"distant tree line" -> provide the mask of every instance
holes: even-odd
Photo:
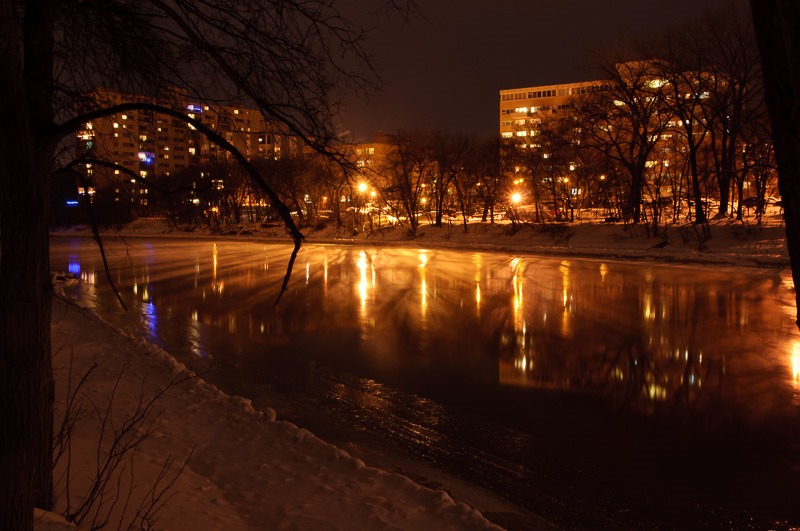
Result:
[[[351,148],[342,148],[341,156],[352,164],[336,164],[318,155],[296,155],[253,161],[302,226],[331,223],[361,231],[386,223],[403,223],[413,233],[422,221],[437,225],[459,222],[468,231],[468,220],[494,221],[499,215],[516,222],[576,221],[587,217],[647,224],[657,234],[668,224],[689,221],[704,225],[711,218],[743,219],[750,214],[760,223],[775,183],[775,165],[758,54],[749,16],[731,3],[695,22],[645,42],[619,45],[604,52],[598,62],[600,89],[576,96],[556,112],[531,110],[512,138],[480,138],[446,131],[400,130],[391,136],[386,151],[369,166],[357,166]],[[269,201],[236,165],[220,161],[163,178],[165,188],[183,190],[181,194],[164,195],[152,202],[148,210],[162,213],[177,223],[232,223],[275,220]]]

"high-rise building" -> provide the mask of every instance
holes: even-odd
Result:
[[[77,135],[78,143],[77,156],[87,158],[85,173],[89,185],[78,188],[81,193],[93,193],[97,189],[113,195],[114,202],[130,205],[141,213],[146,213],[150,191],[147,184],[187,168],[230,158],[230,153],[210,140],[185,120],[149,109],[136,109],[87,122]],[[92,95],[93,101],[105,107],[132,102],[153,103],[182,113],[200,122],[229,142],[248,159],[265,158],[279,158],[283,155],[301,153],[302,143],[298,137],[286,134],[281,128],[266,120],[259,111],[242,107],[224,107],[190,102],[185,91],[175,91],[156,99],[129,95],[99,88]],[[115,167],[93,163],[89,159],[103,160]]]
[[[499,125],[500,134],[503,138],[524,137],[534,134],[545,115],[554,114],[569,107],[574,97],[602,90],[608,83],[603,81],[589,81],[566,84],[539,86],[500,90],[500,110]]]

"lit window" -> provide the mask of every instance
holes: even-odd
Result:
[[[237,115],[239,114],[239,110],[238,109],[234,109],[233,113]]]
[[[91,130],[92,128],[93,130],[93,124],[90,122],[86,124],[86,128]]]
[[[143,170],[142,169],[139,173],[142,178],[146,178],[147,176],[147,171]],[[132,179],[131,183],[136,181]]]
[[[128,118],[129,117],[125,114],[124,114],[121,116],[122,120],[127,120]]]
[[[119,123],[115,122],[113,124],[113,128],[119,128]]]
[[[521,137],[527,136],[527,131],[517,131],[516,134],[516,136]]]
[[[375,148],[368,148],[367,151],[367,153],[371,155],[374,154],[375,150]]]
[[[511,138],[513,137],[513,133],[511,132],[503,132],[502,135],[503,138]]]
[[[191,147],[187,149],[190,155],[195,155],[196,153],[196,149],[195,147]]]

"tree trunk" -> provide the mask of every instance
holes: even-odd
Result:
[[[625,217],[629,217],[633,223],[639,223],[641,216],[641,201],[642,193],[643,171],[638,169],[631,174],[632,179],[627,201],[627,210]]]
[[[52,7],[47,1],[27,7],[24,31],[25,55],[21,53],[16,11],[18,1],[2,0],[0,6],[0,97],[6,104],[0,107],[0,120],[6,133],[0,136],[0,184],[4,188],[0,198],[0,415],[3,425],[0,436],[0,529],[28,530],[33,528],[32,514],[34,505],[50,510],[52,503],[52,469],[51,465],[53,386],[50,344],[50,307],[52,290],[49,267],[48,206],[48,187],[53,154],[51,144],[46,137],[52,114]]]
[[[15,165],[8,165],[9,158],[2,152],[4,197],[15,197],[16,201],[3,200],[0,228],[2,235],[2,252],[0,258],[0,395],[0,417],[3,423],[0,438],[0,499],[9,502],[0,513],[0,529],[28,529],[32,527],[32,509],[34,505],[47,509],[52,506],[52,473],[51,466],[53,386],[50,345],[50,306],[52,290],[49,271],[49,247],[45,203],[46,191],[42,189],[41,180],[32,170],[42,166],[29,163],[28,157],[20,156]]]
[[[694,196],[695,224],[703,224],[707,222],[703,202],[702,193],[699,180],[699,173],[697,163],[696,149],[690,148],[689,152],[691,181],[692,185],[692,192]]]
[[[772,126],[772,134],[778,169],[779,188],[784,208],[787,241],[795,289],[796,305],[800,306],[800,218],[800,54],[796,53],[800,45],[800,5],[794,0],[750,0],[753,20],[762,62],[766,102]]]
[[[52,290],[49,267],[49,246],[47,217],[49,166],[51,158],[36,151],[32,141],[31,127],[24,110],[7,104],[1,118],[5,127],[14,134],[3,135],[0,145],[0,177],[3,187],[0,221],[0,414],[3,424],[0,434],[0,496],[4,510],[0,510],[0,529],[32,529],[32,509],[34,504],[48,510],[52,504],[52,473],[51,466],[53,385],[50,346],[50,306]],[[0,84],[0,96],[6,101],[21,101],[7,93],[14,88],[7,82]]]

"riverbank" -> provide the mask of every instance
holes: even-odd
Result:
[[[114,394],[114,419],[125,419],[136,413],[140,396],[148,399],[166,386],[168,390],[159,399],[153,433],[135,452],[136,493],[131,503],[135,505],[157,479],[163,463],[171,457],[170,474],[175,474],[190,453],[189,463],[169,491],[171,498],[160,513],[157,528],[272,529],[346,528],[453,529],[492,528],[489,522],[474,507],[488,513],[507,511],[498,502],[466,496],[445,478],[438,482],[422,476],[424,487],[402,475],[375,468],[324,442],[303,429],[280,420],[280,413],[265,407],[256,412],[245,399],[226,396],[197,376],[175,385],[167,385],[176,376],[182,381],[186,369],[164,352],[138,338],[125,334],[84,310],[57,301],[53,316],[53,333],[58,397],[57,424],[62,415],[69,384],[98,364],[80,395],[100,410]],[[523,226],[513,234],[509,225],[474,224],[466,234],[461,226],[421,227],[413,240],[399,227],[357,233],[329,227],[307,232],[307,242],[358,245],[402,245],[418,247],[442,247],[569,256],[743,266],[782,267],[788,264],[782,226],[777,223],[751,227],[718,222],[710,225],[710,239],[701,243],[692,225],[670,228],[670,241],[648,236],[643,229],[604,224],[568,225],[544,227]],[[216,231],[170,227],[162,220],[139,220],[118,231],[106,231],[106,236],[215,239],[222,238],[289,242],[281,226],[228,226]],[[86,489],[86,478],[92,477],[101,425],[95,417],[79,423],[72,449],[72,473]],[[86,227],[60,230],[55,235],[88,235]],[[56,475],[61,478],[65,466],[62,461]],[[63,481],[58,488],[63,509]]]
[[[130,448],[120,461],[110,461],[115,470],[102,484],[105,490],[97,517],[91,509],[80,528],[86,528],[108,517],[110,527],[139,527],[143,521],[156,529],[179,530],[204,529],[430,529],[498,529],[476,510],[462,502],[454,501],[446,491],[423,486],[402,475],[374,468],[295,425],[281,420],[271,407],[256,412],[246,398],[228,396],[187,369],[162,350],[111,325],[89,311],[56,298],[52,322],[56,398],[55,429],[59,429],[71,396],[76,398],[82,414],[71,430],[69,450],[61,455],[55,470],[58,512],[76,509],[84,492],[88,492],[108,449]],[[37,521],[37,529],[63,529],[58,521],[46,517]],[[160,508],[156,513],[147,515],[149,509]]]
[[[470,223],[466,232],[462,224],[446,223],[442,228],[423,223],[411,238],[404,226],[362,226],[357,229],[331,226],[303,229],[306,243],[317,243],[351,245],[395,245],[452,248],[530,253],[554,256],[641,260],[697,264],[719,264],[755,267],[788,267],[789,261],[784,229],[780,216],[765,217],[762,225],[724,220],[713,221],[705,228],[690,224],[668,225],[666,237],[653,235],[641,225],[635,227],[601,222],[545,225],[520,224],[515,227],[508,223]],[[116,234],[126,237],[229,238],[291,242],[281,224],[242,224],[222,226],[213,230],[208,227],[171,226],[163,219],[140,219],[120,228],[104,230],[105,234]],[[87,227],[71,227],[54,231],[54,235],[89,234]]]

